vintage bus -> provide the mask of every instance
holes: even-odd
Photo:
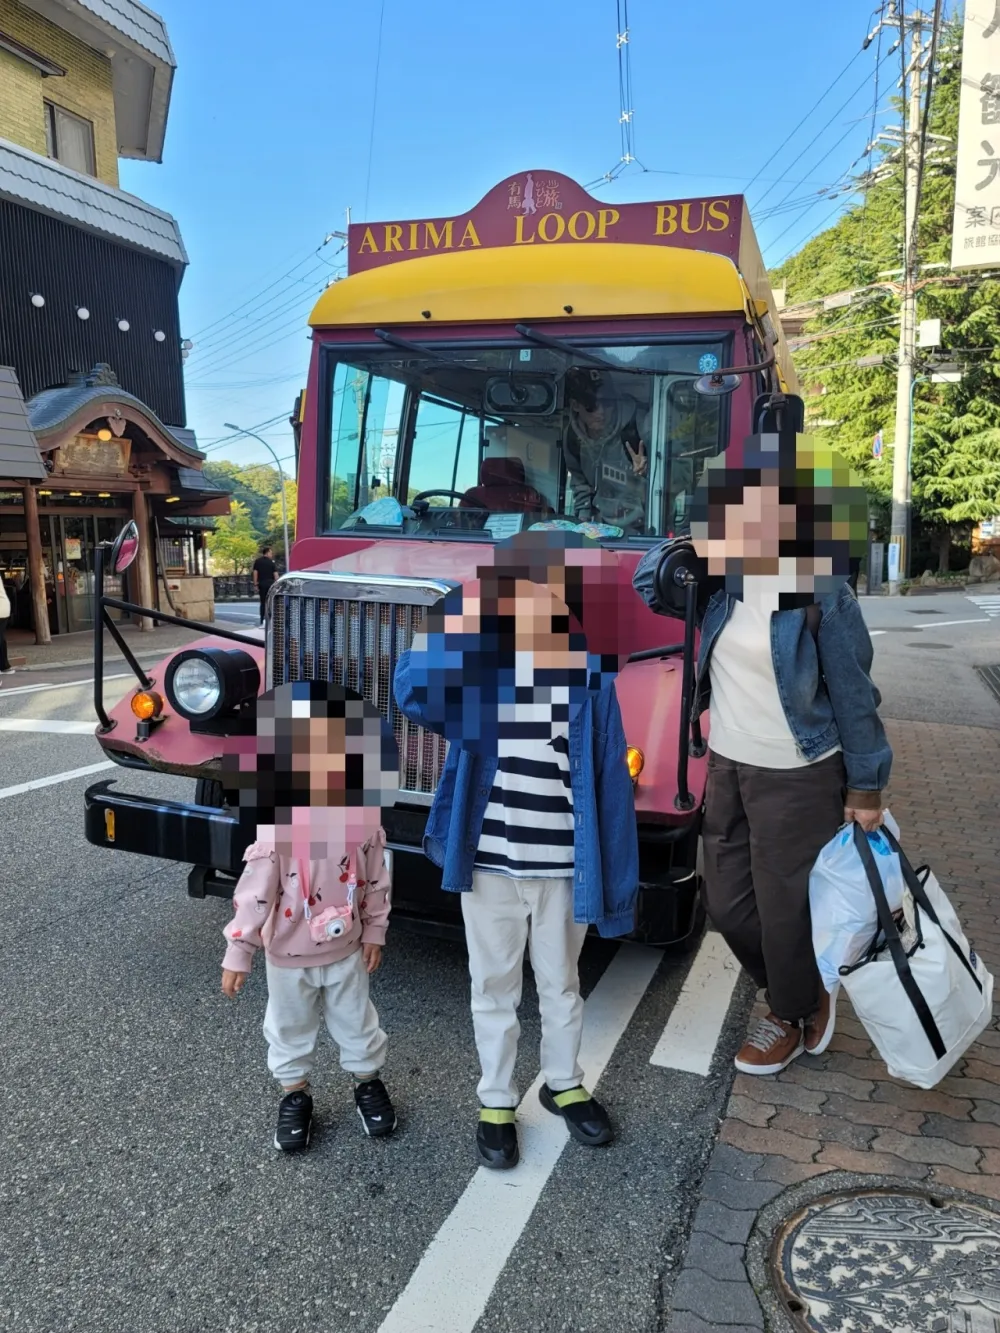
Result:
[[[88,838],[99,845],[191,862],[190,893],[230,893],[246,840],[216,778],[227,736],[250,728],[257,691],[287,680],[314,678],[347,684],[373,701],[392,723],[400,746],[400,794],[385,826],[395,859],[394,916],[430,930],[455,929],[459,910],[420,851],[423,824],[446,756],[445,742],[410,725],[391,697],[394,666],[430,604],[475,573],[488,546],[541,523],[595,534],[618,565],[617,641],[626,663],[616,683],[630,750],[641,851],[641,890],[634,938],[661,944],[684,943],[699,931],[697,848],[705,760],[687,756],[683,661],[673,623],[651,614],[629,586],[638,559],[654,542],[685,532],[689,500],[705,461],[768,420],[796,420],[802,405],[745,202],[734,196],[610,206],[556,172],[534,171],[503,180],[472,211],[458,216],[350,226],[348,276],[327,288],[312,313],[312,353],[301,424],[296,535],[289,571],[270,592],[264,640],[206,628],[206,638],[163,661],[109,716],[99,701],[101,746],[119,764],[194,777],[199,782],[191,805],[127,795],[113,782],[99,782],[86,793]]]

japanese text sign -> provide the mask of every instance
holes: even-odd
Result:
[[[471,211],[441,218],[352,224],[349,229],[348,262],[349,273],[432,254],[511,246],[618,242],[663,245],[705,250],[738,259],[744,211],[742,196],[734,196],[611,205],[588,194],[580,185],[560,173],[538,170],[515,175],[493,187]]]
[[[952,267],[956,269],[982,268],[1000,265],[1000,0],[966,0],[965,10],[955,204],[952,244]]]

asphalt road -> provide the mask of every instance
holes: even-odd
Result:
[[[524,1164],[508,1177],[475,1171],[476,1064],[468,1010],[466,962],[461,946],[395,931],[373,989],[391,1047],[386,1077],[400,1112],[400,1131],[388,1142],[365,1140],[332,1048],[325,1043],[314,1079],[319,1122],[312,1149],[301,1158],[281,1158],[270,1145],[277,1096],[264,1063],[262,968],[235,1003],[218,992],[226,902],[187,898],[184,867],[93,849],[82,837],[82,798],[86,784],[111,776],[125,789],[187,798],[191,782],[115,770],[69,776],[103,761],[90,733],[92,685],[80,667],[4,677],[0,689],[0,837],[6,891],[0,898],[0,1003],[4,1017],[0,1182],[0,1326],[15,1333],[64,1331],[326,1333],[348,1327],[369,1332],[596,1333],[661,1330],[675,1264],[679,1261],[751,996],[741,980],[724,1022],[704,1033],[708,1075],[650,1065],[650,1056],[671,1021],[691,961],[632,947],[587,943],[581,969],[590,1009],[588,1068],[603,1069],[597,1087],[619,1130],[611,1148],[588,1152],[525,1099]],[[876,670],[888,714],[1000,726],[1000,705],[975,676],[974,663],[1000,663],[1000,622],[963,597],[951,595],[907,604],[870,600],[863,607],[876,637]],[[538,1009],[528,973],[518,1080],[526,1090],[537,1076]],[[117,698],[131,686],[118,663],[108,667],[107,696]]]
[[[191,782],[118,770],[65,777],[104,758],[90,733],[92,687],[79,667],[4,677],[0,695],[0,839],[7,891],[0,899],[0,1007],[5,1015],[0,1146],[0,1326],[17,1332],[255,1330],[323,1333],[338,1329],[547,1330],[655,1330],[683,1240],[750,996],[738,988],[708,1076],[654,1067],[648,1061],[674,1006],[689,963],[642,949],[588,942],[582,964],[585,992],[594,995],[600,1090],[620,1133],[615,1145],[597,1152],[568,1142],[562,1124],[526,1107],[525,1163],[508,1177],[477,1173],[472,1148],[477,1102],[465,955],[459,945],[393,931],[374,995],[391,1042],[387,1076],[401,1124],[389,1142],[366,1141],[353,1108],[350,1085],[325,1043],[315,1078],[319,1124],[311,1151],[301,1159],[279,1157],[270,1144],[277,1097],[265,1064],[261,1025],[266,994],[262,968],[235,1003],[218,992],[227,902],[187,898],[184,867],[91,848],[82,837],[82,797],[87,784],[111,776],[125,789],[185,798]],[[537,1075],[538,1008],[528,974],[518,1081],[527,1090]],[[431,1291],[431,1323],[417,1293],[404,1291],[416,1272]],[[108,699],[126,692],[129,679],[107,679]],[[449,1281],[471,1259],[471,1281]],[[22,792],[23,784],[56,777],[50,785]]]

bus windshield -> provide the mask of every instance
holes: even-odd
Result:
[[[325,443],[320,450],[323,479],[323,527],[328,534],[363,526],[425,537],[478,533],[496,539],[551,519],[604,524],[610,537],[663,537],[686,532],[689,499],[706,460],[723,449],[727,399],[695,394],[693,380],[727,363],[730,338],[724,334],[699,340],[599,346],[561,350],[533,345],[476,347],[435,345],[425,353],[390,348],[360,355],[327,347],[323,363],[327,389]]]

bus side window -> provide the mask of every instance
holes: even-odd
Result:
[[[689,511],[692,494],[708,459],[719,453],[724,444],[720,430],[720,416],[724,399],[720,397],[708,397],[695,393],[690,381],[674,381],[668,391],[669,416],[668,433],[670,452],[670,471],[666,517],[667,531],[675,534],[686,533],[689,529]]]
[[[407,393],[403,384],[339,362],[333,378],[329,464],[329,486],[326,503],[326,531],[337,531],[348,516],[372,501],[390,493],[400,426]],[[372,488],[373,478],[381,484]]]
[[[364,412],[370,373],[340,362],[335,368],[332,391],[329,465],[325,529],[335,532],[357,507],[357,485]]]

